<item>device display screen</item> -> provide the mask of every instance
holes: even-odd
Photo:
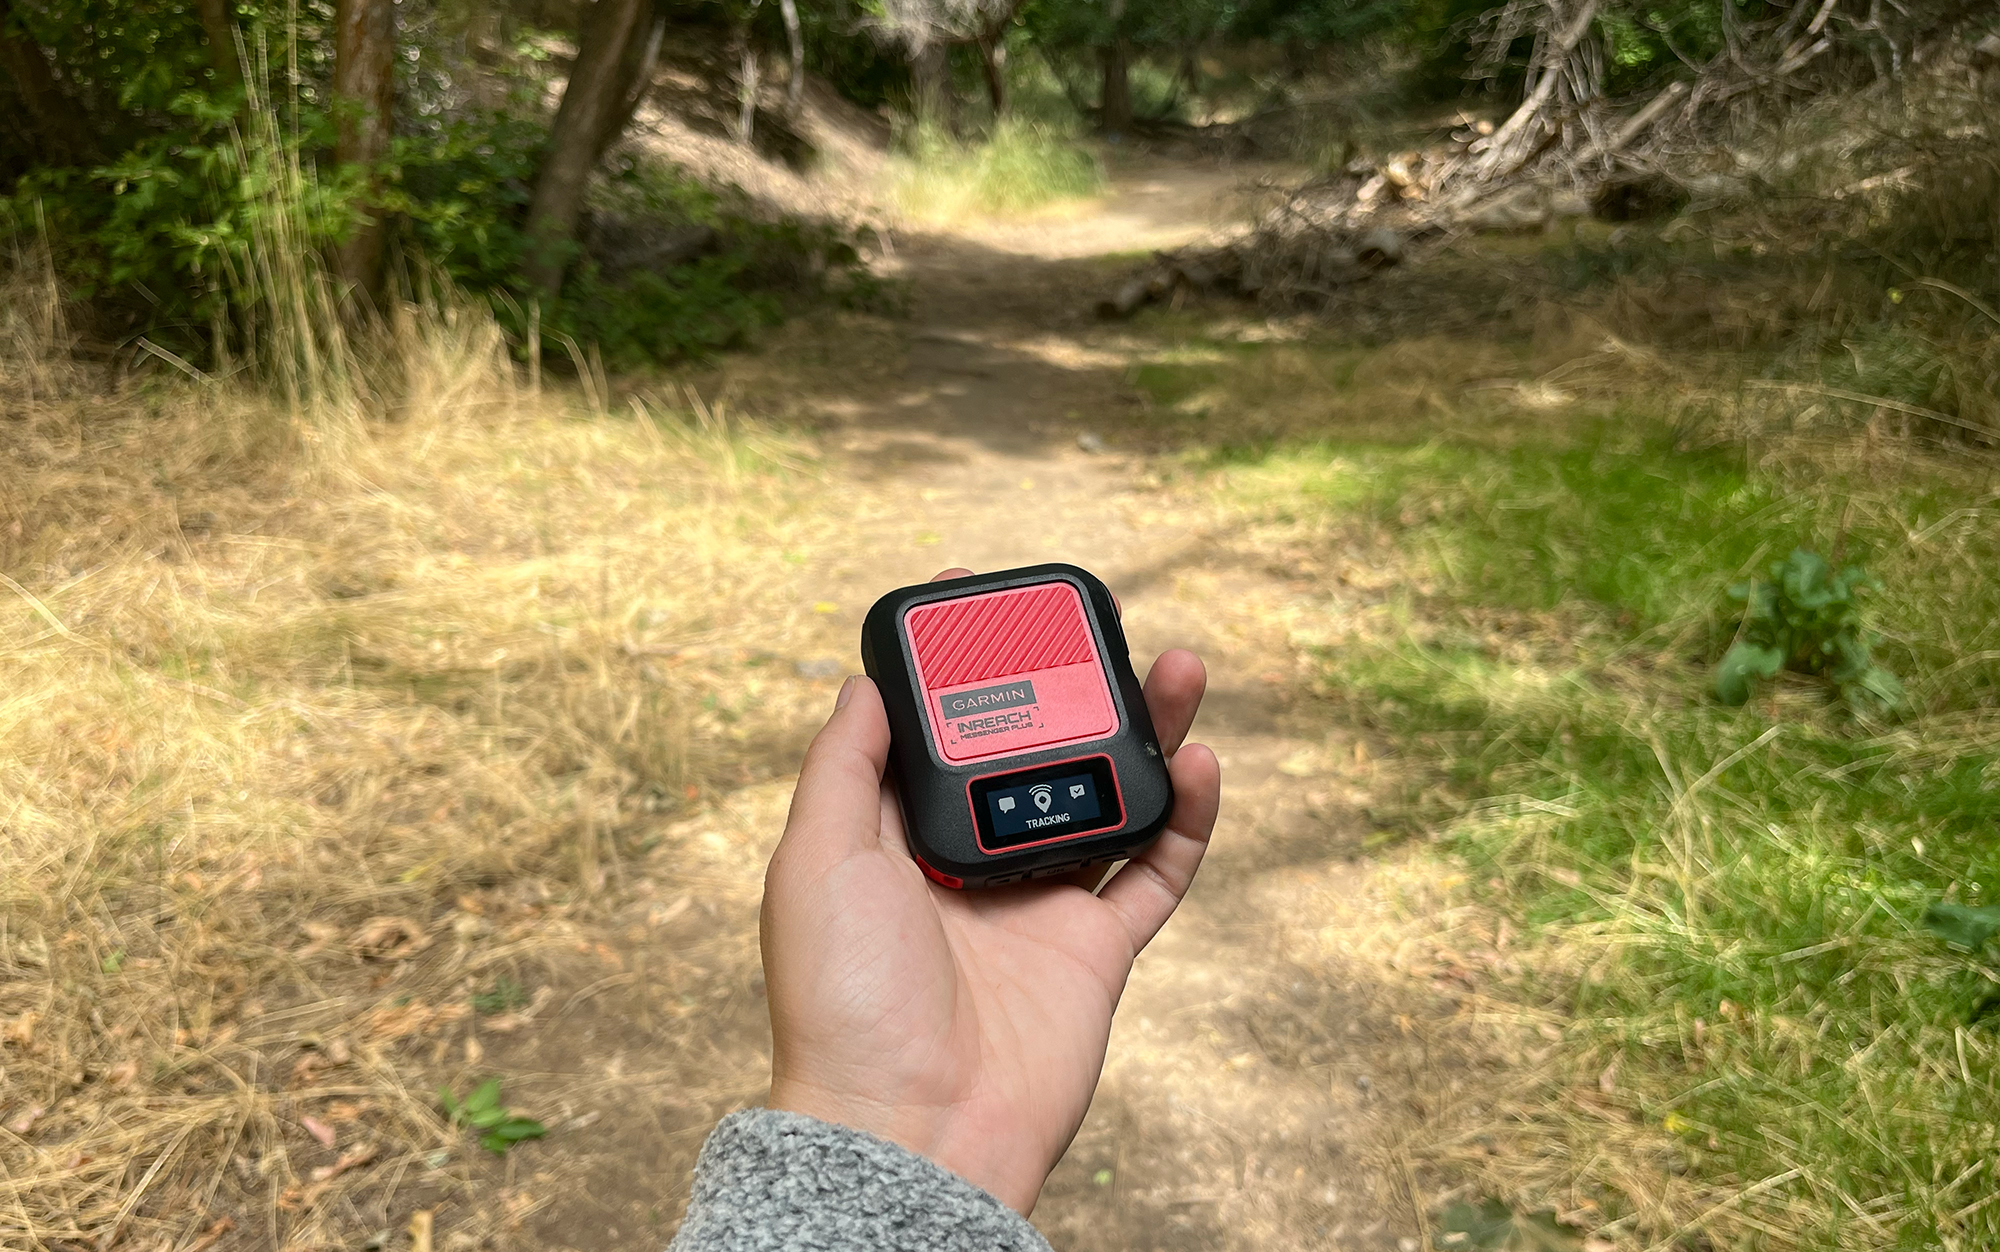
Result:
[[[1123,817],[1107,757],[1092,758],[978,780],[972,784],[975,815],[983,844],[989,849],[1029,844],[1122,825]]]

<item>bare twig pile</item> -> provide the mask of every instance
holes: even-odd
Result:
[[[1419,243],[1465,229],[1535,229],[1557,218],[1589,215],[1624,221],[1674,211],[1691,198],[1746,190],[1747,181],[1700,170],[1726,128],[1759,104],[1813,97],[1852,86],[1856,74],[1890,81],[1952,31],[1956,11],[1918,14],[1892,29],[1856,0],[1804,0],[1753,23],[1725,5],[1724,51],[1692,72],[1638,99],[1612,99],[1606,92],[1606,47],[1596,32],[1611,0],[1509,0],[1479,19],[1475,75],[1497,76],[1511,47],[1532,39],[1522,99],[1500,123],[1471,117],[1427,147],[1351,163],[1341,170],[1277,193],[1247,232],[1222,244],[1157,255],[1150,267],[1097,305],[1100,316],[1120,317],[1177,292],[1217,291],[1287,308],[1324,303],[1333,288],[1366,279],[1403,260]],[[2000,35],[1992,54],[1979,44],[1974,59],[2000,59]]]

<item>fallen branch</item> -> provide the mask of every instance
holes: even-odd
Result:
[[[1396,230],[1378,226],[1353,234],[1330,231],[1302,214],[1287,213],[1282,207],[1247,237],[1217,247],[1156,254],[1151,268],[1132,278],[1094,306],[1099,317],[1109,320],[1127,317],[1148,304],[1184,291],[1195,294],[1221,293],[1285,304],[1324,303],[1337,287],[1363,281],[1379,271],[1402,263],[1408,253],[1408,239]]]
[[[1541,58],[1541,71],[1527,97],[1487,143],[1477,174],[1479,181],[1488,181],[1510,174],[1533,155],[1531,151],[1516,158],[1512,154],[1515,141],[1530,125],[1538,121],[1561,81],[1563,64],[1574,51],[1593,21],[1598,7],[1598,0],[1586,0],[1577,14],[1553,41],[1553,49]]]
[[[1497,129],[1484,120],[1461,114],[1458,127],[1426,147],[1392,152],[1280,192],[1244,237],[1225,245],[1162,255],[1094,305],[1099,317],[1120,318],[1176,293],[1224,291],[1283,308],[1328,302],[1334,291],[1402,261],[1405,241],[1455,231],[1536,229],[1561,218],[1591,214],[1619,222],[1673,214],[1699,190],[1704,201],[1727,194],[1727,178],[1674,172],[1667,164],[1729,101],[1754,92],[1788,93],[1803,85],[1798,72],[1836,46],[1840,0],[1822,0],[1789,8],[1783,17],[1753,22],[1728,14],[1727,49],[1688,78],[1667,83],[1641,102],[1614,102],[1602,97],[1603,66],[1591,34],[1603,0],[1509,0],[1480,37],[1494,66],[1521,37],[1536,38],[1526,95]],[[1836,199],[1894,184],[1901,171],[1869,179],[1836,193]],[[1396,243],[1385,250],[1365,242],[1379,229]]]
[[[1599,156],[1614,156],[1621,152],[1692,90],[1687,82],[1675,81],[1662,90],[1623,123],[1598,150]]]

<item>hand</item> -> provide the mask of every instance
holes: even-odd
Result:
[[[762,947],[775,1045],[769,1106],[861,1129],[927,1156],[1026,1214],[1083,1120],[1103,1065],[1112,1015],[1135,957],[1175,910],[1199,865],[1217,812],[1221,774],[1214,754],[1199,745],[1179,749],[1204,691],[1205,671],[1194,654],[1178,650],[1159,657],[1144,686],[1147,703],[1169,761],[1177,805],[1159,839],[1094,893],[1074,878],[967,893],[945,889],[927,880],[907,851],[898,802],[882,781],[891,736],[879,694],[868,678],[849,678],[831,718],[808,750],[783,838],[768,869],[762,916]]]

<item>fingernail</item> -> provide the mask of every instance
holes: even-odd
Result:
[[[849,702],[858,681],[858,676],[849,676],[844,682],[836,697],[836,711],[840,710]]]

